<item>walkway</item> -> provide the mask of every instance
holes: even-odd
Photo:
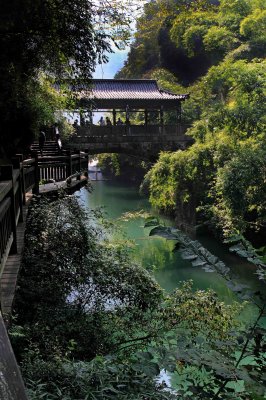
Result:
[[[11,314],[11,310],[14,297],[17,279],[18,272],[20,267],[24,243],[24,237],[26,225],[26,219],[29,201],[32,196],[29,192],[26,196],[26,206],[23,207],[23,222],[19,222],[17,226],[17,254],[13,254],[8,256],[0,281],[1,306],[4,320],[7,324]]]
[[[52,179],[65,180],[64,184],[66,188],[74,191],[77,186],[82,185],[87,177],[81,178],[81,171],[88,171],[88,155],[80,152],[77,154],[70,154],[54,157],[50,155],[47,157],[41,157],[41,161],[38,163],[38,157],[24,160],[22,155],[18,155],[12,159],[12,164],[4,165],[0,165],[0,173],[1,177],[0,188],[0,231],[1,235],[0,246],[0,303],[1,307],[0,314],[0,400],[27,400],[25,389],[21,376],[8,336],[6,328],[10,321],[13,300],[15,293],[18,273],[20,268],[24,244],[24,238],[26,227],[26,221],[29,201],[32,196],[29,192],[31,189],[35,194],[39,193],[39,186],[40,177],[44,176],[47,180]],[[53,149],[46,149],[50,152]]]
[[[15,358],[12,347],[7,334],[5,325],[0,311],[0,356],[1,354],[0,363],[0,400],[27,400],[24,383],[23,382],[20,371]]]
[[[58,194],[59,191],[63,191],[67,193],[67,194],[71,194],[77,190],[88,184],[88,176],[86,175],[81,175],[78,179],[74,180],[69,177],[67,180],[63,181],[48,183],[39,186],[39,194],[42,195],[50,195]]]

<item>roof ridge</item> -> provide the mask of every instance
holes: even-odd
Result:
[[[156,83],[157,85],[157,81],[154,79],[119,79],[103,78],[104,79],[98,78],[93,78],[92,81],[92,83],[97,81],[98,82],[102,82],[106,81],[111,82],[143,82]]]

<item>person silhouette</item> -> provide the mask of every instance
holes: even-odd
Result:
[[[104,126],[105,124],[105,122],[103,116],[101,116],[101,117],[98,123],[99,123],[100,126]]]
[[[40,129],[39,136],[39,148],[41,156],[43,156],[43,152],[44,146],[46,140],[46,136],[45,131],[43,125]]]
[[[109,117],[106,117],[106,125],[108,126],[112,126],[112,123]]]

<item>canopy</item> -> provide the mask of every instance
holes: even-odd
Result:
[[[92,79],[92,86],[90,90],[84,90],[80,91],[80,100],[82,106],[90,105],[95,109],[145,109],[149,110],[158,109],[171,110],[176,109],[180,106],[180,102],[188,98],[189,94],[176,94],[160,89],[157,84],[157,80],[138,79],[132,79],[128,80],[124,79]]]

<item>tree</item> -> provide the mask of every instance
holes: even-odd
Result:
[[[0,22],[0,50],[1,54],[0,69],[0,112],[2,117],[0,123],[1,142],[0,147],[1,153],[10,155],[14,150],[19,151],[30,143],[37,128],[38,119],[34,113],[38,108],[38,96],[34,96],[37,91],[39,96],[41,91],[39,79],[40,70],[50,77],[52,85],[55,79],[70,78],[88,84],[97,61],[102,62],[107,61],[106,52],[111,52],[111,41],[124,41],[128,39],[128,28],[130,21],[130,11],[135,4],[130,5],[130,9],[126,11],[127,0],[122,3],[123,7],[118,11],[121,2],[113,1],[110,7],[109,1],[91,2],[87,0],[66,1],[60,0],[11,0],[2,4]],[[48,122],[41,115],[42,123]]]
[[[150,199],[153,205],[165,211],[190,218],[192,223],[205,219],[212,222],[212,227],[221,235],[227,236],[236,231],[252,237],[251,227],[263,234],[265,227],[263,178],[264,174],[263,158],[265,134],[265,104],[264,100],[265,84],[265,62],[263,58],[265,54],[265,4],[259,0],[223,0],[219,2],[198,1],[170,2],[171,6],[164,11],[159,0],[151,3],[150,14],[143,18],[151,29],[147,32],[145,24],[139,23],[134,50],[129,57],[123,73],[141,73],[140,65],[144,70],[144,75],[157,79],[161,87],[175,93],[190,92],[190,99],[183,104],[182,114],[183,122],[192,125],[188,132],[194,138],[196,143],[184,152],[162,154],[158,161],[146,176],[145,183],[150,188]],[[152,57],[161,61],[154,64],[151,70],[146,64],[140,49],[145,47],[151,36],[154,43]],[[197,70],[201,78],[192,83],[191,74],[193,67]],[[239,156],[243,150],[248,148],[249,154],[245,168],[245,158]],[[155,9],[166,19],[158,20],[158,14],[154,15]],[[248,180],[254,181],[254,189],[249,189]],[[244,206],[241,213],[236,208],[238,203]],[[233,168],[230,158],[234,160],[238,168]],[[185,60],[186,68],[181,71],[180,67]],[[168,52],[170,38],[173,51]],[[164,68],[160,68],[160,63],[164,62]],[[234,182],[237,175],[239,185]],[[256,164],[257,168],[253,165],[251,159]],[[245,191],[250,192],[246,197]]]
[[[227,305],[220,301],[213,291],[192,290],[192,282],[184,282],[171,294],[165,293],[148,272],[130,258],[130,254],[125,245],[109,239],[106,229],[107,224],[99,210],[91,211],[87,216],[74,196],[50,202],[37,199],[31,207],[28,222],[22,268],[15,300],[15,308],[18,315],[11,331],[14,349],[22,367],[22,371],[32,399],[44,398],[67,399],[78,398],[121,399],[171,399],[176,397],[170,392],[165,392],[164,387],[156,382],[161,367],[177,373],[183,362],[185,369],[193,364],[195,381],[187,379],[188,385],[198,392],[213,392],[223,380],[219,376],[221,369],[232,381],[238,372],[226,367],[223,355],[228,351],[231,355],[235,341],[231,336],[231,331],[236,329],[235,317],[241,309],[237,304]],[[227,267],[198,243],[170,228],[157,226],[158,222],[155,218],[148,217],[146,221],[147,227],[154,227],[149,235],[164,234],[181,243],[183,256],[206,268],[218,267],[228,271]],[[204,365],[211,370],[210,376],[217,375],[217,381],[210,380],[204,390],[198,380],[197,369],[201,374],[199,359],[203,359]],[[223,361],[217,362],[217,353]],[[210,364],[216,359],[213,370]]]

